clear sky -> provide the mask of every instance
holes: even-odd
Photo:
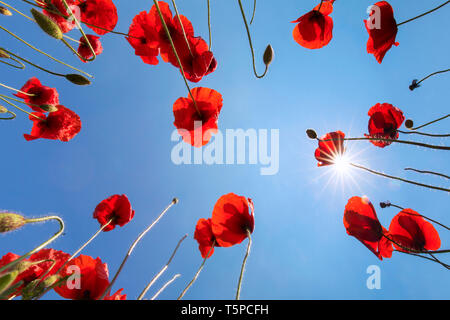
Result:
[[[22,134],[31,131],[31,122],[21,113],[15,121],[0,123],[2,180],[0,187],[0,209],[17,211],[31,217],[57,213],[66,221],[66,234],[51,245],[56,249],[73,252],[99,228],[98,222],[92,218],[94,207],[111,194],[127,194],[136,212],[134,220],[126,226],[101,235],[84,253],[104,260],[114,274],[132,241],[175,196],[181,200],[138,246],[112,290],[122,288],[133,300],[168,259],[177,242],[185,233],[189,234],[167,272],[150,292],[149,296],[176,273],[183,275],[160,296],[164,299],[175,299],[193,275],[202,261],[193,233],[198,218],[210,217],[215,202],[221,195],[232,192],[252,198],[255,206],[254,244],[248,263],[242,290],[242,299],[449,299],[450,274],[438,264],[397,253],[392,258],[380,261],[356,239],[347,235],[342,221],[345,204],[350,197],[367,195],[376,207],[380,221],[387,228],[397,209],[379,209],[377,203],[386,200],[412,209],[449,225],[449,194],[390,181],[355,170],[341,181],[335,178],[331,168],[318,168],[313,155],[317,144],[306,137],[305,130],[314,127],[319,135],[340,129],[353,138],[367,133],[368,111],[373,104],[387,102],[401,108],[407,117],[423,123],[448,113],[449,76],[445,74],[429,80],[413,93],[408,88],[411,80],[448,67],[450,46],[448,36],[450,7],[445,7],[433,14],[400,27],[397,39],[401,45],[389,50],[381,66],[366,51],[367,34],[363,23],[370,0],[336,1],[332,15],[334,22],[333,40],[326,48],[312,51],[301,47],[292,39],[293,21],[310,10],[320,1],[298,1],[259,1],[252,32],[260,73],[264,67],[260,58],[268,42],[275,48],[275,59],[266,77],[260,81],[253,76],[247,38],[237,1],[212,1],[213,52],[219,63],[216,72],[205,77],[198,85],[215,89],[223,95],[224,103],[219,120],[219,129],[280,129],[280,166],[277,175],[261,176],[260,165],[175,165],[171,160],[173,121],[172,105],[177,98],[188,95],[179,71],[169,64],[145,65],[122,36],[108,34],[102,38],[104,51],[93,64],[82,64],[55,40],[43,35],[37,26],[18,16],[0,18],[1,24],[43,49],[95,75],[94,83],[88,87],[78,87],[30,67],[23,71],[15,71],[0,65],[1,82],[19,88],[32,76],[37,76],[44,84],[59,89],[61,103],[79,113],[83,124],[82,132],[68,143],[47,140],[25,141]],[[444,152],[394,144],[384,149],[377,148],[366,142],[352,142],[347,147],[358,154],[355,161],[381,171],[448,187],[448,182],[438,178],[404,172],[405,166],[448,173],[449,156]],[[247,242],[232,248],[218,248],[196,283],[186,295],[187,299],[233,299]],[[27,226],[18,232],[0,236],[1,255],[11,251],[21,255],[56,231],[56,223]],[[178,0],[179,11],[192,21],[196,34],[208,39],[206,0]],[[443,0],[413,1],[391,0],[397,22],[404,21],[440,4]],[[115,1],[120,16],[116,31],[126,32],[134,16],[152,5],[150,0]],[[34,53],[3,32],[0,36],[2,46],[55,70],[68,70]],[[370,290],[366,287],[367,269],[372,264],[381,268],[381,290]],[[430,132],[448,132],[448,121],[428,128]],[[444,140],[402,136],[407,139],[444,145]],[[439,229],[444,249],[450,248],[450,235]],[[7,1],[26,11],[30,7],[20,1]],[[253,1],[245,1],[246,10],[250,16]],[[59,298],[53,293],[46,298]]]

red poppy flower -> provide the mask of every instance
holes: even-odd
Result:
[[[36,118],[30,115],[30,118],[33,122],[33,127],[30,134],[24,134],[25,139],[29,141],[41,138],[56,140],[59,140],[65,142],[69,141],[81,131],[81,120],[77,114],[69,109],[61,105],[57,105],[57,111],[49,113],[48,117],[45,114],[37,112],[33,113],[35,115],[42,119],[42,120]]]
[[[367,51],[369,54],[373,54],[378,62],[382,63],[384,57],[387,52],[393,45],[397,46],[400,44],[395,41],[398,29],[396,21],[394,18],[394,14],[393,9],[389,3],[385,1],[378,2],[371,8],[370,19],[364,21],[366,29],[369,34],[369,38],[367,44]]]
[[[197,240],[202,257],[206,258],[208,254],[208,258],[212,256],[214,252],[214,248],[219,246],[213,233],[212,228],[212,223],[211,219],[200,219],[197,224],[194,235],[194,239]]]
[[[78,49],[78,53],[85,59],[87,60],[92,58],[93,56],[92,52],[87,42],[83,36],[80,39],[80,44]],[[103,48],[100,39],[100,37],[92,35],[86,35],[87,38],[92,47],[92,48],[97,56],[103,52]],[[80,59],[81,61],[85,62],[87,62],[81,59]]]
[[[155,29],[155,16],[143,11],[134,17],[128,33],[130,36],[126,38],[129,43],[135,50],[135,55],[140,56],[144,63],[152,65],[157,65],[158,61],[157,57],[159,54],[159,48],[158,35]]]
[[[219,198],[214,207],[211,220],[213,233],[219,246],[225,247],[229,247],[240,243],[247,238],[247,230],[251,233],[254,231],[254,207],[251,199],[240,196],[233,193],[229,193]]]
[[[352,197],[348,202],[345,208],[344,216],[343,220],[347,233],[348,234],[355,237],[361,242],[381,260],[383,257],[390,258],[392,255],[392,246],[389,241],[382,235],[388,232],[382,227],[377,217],[376,212],[371,202],[365,197]]]
[[[102,300],[125,300],[127,299],[127,295],[126,294],[122,294],[123,289],[119,289],[117,292],[110,296],[111,295],[106,295],[104,299]]]
[[[440,248],[441,244],[440,238],[438,233],[431,223],[427,221],[418,213],[411,209],[404,209],[392,219],[389,229],[390,237],[396,242],[404,247],[409,248],[415,251],[421,251],[428,250],[432,251]],[[401,251],[407,251],[398,246],[394,243],[394,246]]]
[[[345,135],[342,131],[332,132],[328,133],[320,138],[319,145],[315,152],[315,158],[317,159],[319,168],[321,166],[331,165],[334,164],[336,156],[337,158],[344,154],[345,150],[344,145],[344,141]]]
[[[114,229],[117,225],[121,227],[125,225],[133,219],[135,212],[132,208],[129,200],[126,195],[114,195],[100,202],[95,209],[93,216],[96,220],[97,219],[102,226],[112,219],[112,222],[102,231],[110,231]]]
[[[103,35],[114,29],[118,21],[117,9],[112,0],[78,0],[78,5],[80,9],[81,15],[81,20],[86,23],[86,26],[93,30],[93,31],[99,35]],[[97,27],[90,26],[92,25],[97,26]]]
[[[297,23],[297,24],[293,31],[293,36],[295,41],[302,46],[309,49],[318,49],[327,45],[332,40],[333,22],[332,17],[329,17],[333,10],[333,4],[334,0],[328,0],[317,6],[311,11],[291,23]]]
[[[198,87],[191,90],[199,112],[198,112],[189,94],[187,98],[180,98],[173,104],[173,110],[175,119],[174,124],[185,142],[190,144],[195,147],[200,147],[208,143],[211,138],[212,133],[216,133],[218,128],[217,122],[223,103],[222,97],[220,93],[212,89],[202,87]]]
[[[184,55],[182,62],[183,68],[187,79],[192,82],[198,82],[205,76],[215,71],[217,67],[217,62],[209,48],[208,44],[200,37],[189,38],[189,43],[192,54]],[[178,66],[177,62],[174,66]]]
[[[49,0],[45,1],[35,1],[40,5],[44,4],[43,8],[43,13],[54,20],[56,22],[63,33],[66,33],[72,30],[76,25],[74,21],[70,18],[66,19],[65,17],[69,17],[70,15],[65,5],[62,0]],[[75,9],[74,7],[77,3],[78,0],[66,0],[66,2],[75,14]],[[53,13],[55,11],[61,14]]]
[[[29,79],[21,89],[21,91],[29,94],[33,94],[33,96],[29,96],[20,92],[14,95],[25,100],[23,101],[28,104],[34,111],[39,112],[45,112],[41,108],[35,106],[50,105],[59,105],[59,95],[56,89],[45,86],[41,84],[40,80],[34,77]]]
[[[76,279],[70,279],[65,283],[60,286],[55,288],[55,291],[63,298],[75,300],[96,300],[100,298],[109,285],[108,277],[109,277],[107,265],[102,262],[100,258],[94,259],[91,256],[81,255],[68,263],[61,272],[61,277],[72,276]],[[79,283],[79,286],[74,285]],[[81,276],[79,278],[75,276]]]
[[[375,138],[389,139],[393,140],[398,139],[399,135],[398,130],[402,124],[405,119],[401,110],[388,103],[384,103],[382,104],[378,103],[371,108],[368,113],[370,117],[369,123],[368,125],[369,135],[365,135],[366,137]],[[392,142],[381,141],[377,140],[371,140],[370,142],[376,146],[383,148],[391,144]]]

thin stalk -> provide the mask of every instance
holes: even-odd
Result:
[[[28,93],[14,88],[1,83],[0,82],[0,86],[4,87],[5,88],[13,91],[19,93],[29,96],[34,96],[34,94],[30,94]]]
[[[450,137],[450,134],[435,134],[425,133],[417,131],[408,131],[396,130],[400,133],[405,134],[416,134],[425,136],[434,137]]]
[[[395,241],[384,234],[381,235],[388,240],[402,249],[406,251],[418,254],[434,254],[449,253],[450,251],[450,250],[443,250],[431,251],[423,250],[425,251],[420,251],[410,248],[404,246]]]
[[[323,0],[321,0],[321,2],[317,11],[319,11],[320,13],[321,6],[322,8]]]
[[[250,47],[252,56],[253,69],[254,73],[257,78],[263,78],[266,74],[268,70],[268,66],[266,63],[264,72],[262,75],[258,75],[256,70],[255,57],[252,41],[252,40],[249,28],[246,17],[245,12],[243,8],[241,0],[238,0],[239,5],[241,13],[246,29]]]
[[[202,116],[200,111],[198,108],[196,101],[193,96],[189,85],[187,81],[183,67],[175,46],[172,39],[170,32],[164,19],[160,8],[157,0],[153,0],[153,1],[158,12],[159,16],[171,45],[173,51],[177,59],[177,61],[180,67],[181,73],[183,77],[186,86],[189,92],[190,96],[193,101],[195,109],[196,109],[197,113],[200,117]]]
[[[19,66],[15,65],[12,64],[2,60],[0,60],[0,63],[2,63],[17,69],[21,69],[21,70],[25,69],[26,66],[20,61],[15,58],[10,56],[11,57],[7,58],[19,64]],[[0,48],[1,50],[5,50],[2,48]]]
[[[448,72],[450,71],[450,69],[445,69],[447,70],[443,70],[432,73],[422,79],[415,84],[418,85],[429,78],[435,75]]]
[[[450,228],[436,221],[421,214],[414,214],[407,212],[403,212],[410,215],[415,216],[423,217],[423,218],[432,222],[448,230],[450,230]],[[403,211],[406,209],[402,207],[394,204],[389,203],[391,204],[388,206],[392,206],[397,208]]]
[[[417,130],[427,126],[435,123],[445,119],[449,117],[450,117],[450,114],[448,114],[435,120],[429,122],[417,127],[412,128],[409,130]]]
[[[403,170],[407,170],[425,174],[430,174],[435,175],[448,179],[450,179],[450,176],[448,176],[444,174],[431,171],[417,170],[419,169],[410,168],[406,168]]]
[[[431,189],[443,191],[448,192],[450,192],[450,189],[424,184],[417,182],[409,180],[407,180],[402,178],[389,175],[373,170],[357,164],[351,163],[348,164],[352,166],[366,171],[367,171],[376,175],[377,175],[392,179],[423,187]]]
[[[370,138],[348,138],[340,139],[338,140],[351,141],[365,141],[363,140],[370,141],[376,141],[393,142],[403,144],[413,145],[432,149],[439,150],[450,150],[450,146],[440,146],[421,143],[420,142],[410,141],[392,139],[376,138],[372,138],[368,137]],[[328,139],[326,140],[320,140],[323,141],[336,141],[339,139]]]
[[[151,298],[151,300],[155,300],[163,291],[179,277],[182,275],[180,274],[176,274],[173,278],[163,285],[159,291]]]
[[[9,97],[2,95],[0,95],[0,100],[2,100],[15,108],[27,114],[28,115],[40,120],[41,121],[45,121],[45,119],[43,119],[40,117],[23,109],[19,107],[13,103],[9,101],[4,98],[5,97],[9,98]]]
[[[110,284],[106,289],[100,299],[100,300],[104,300],[103,299],[110,290],[124,267],[129,257],[130,257],[134,250],[137,245],[148,232],[155,226],[172,206],[178,202],[178,198],[174,198],[171,202],[160,214],[135,240],[130,247],[119,268]]]
[[[252,17],[250,21],[250,25],[252,24],[254,19],[256,10],[257,0],[254,0],[253,8]]]
[[[59,237],[64,231],[64,222],[60,217],[56,216],[47,216],[47,217],[28,219],[26,221],[27,225],[29,223],[33,223],[42,222],[50,220],[57,220],[60,226],[59,230],[51,237],[35,248],[20,257],[12,262],[7,264],[2,267],[0,267],[0,273],[14,266],[36,252],[42,249],[51,243]]]
[[[393,251],[409,255],[418,257],[429,260],[435,262],[437,261],[431,258],[426,257],[419,254],[412,253],[408,252],[406,252],[399,250],[395,250]],[[450,267],[450,265],[445,264],[446,267]]]
[[[9,110],[6,110],[5,114],[6,113],[7,113],[11,115],[11,116],[6,118],[2,117],[0,117],[0,120],[12,120],[16,118],[16,114],[13,112]]]
[[[24,104],[28,106],[39,107],[41,107],[41,105],[38,105],[30,103],[26,103],[25,101],[18,99],[10,97],[6,95],[0,94],[1,97],[17,102]]]
[[[34,67],[39,69],[43,71],[56,76],[65,77],[65,75],[63,74],[51,71],[33,63],[28,60],[17,55],[3,48],[1,49],[3,50],[9,54],[22,61],[29,64]]]
[[[153,278],[144,289],[138,297],[137,300],[142,300],[148,291],[151,287],[160,277],[168,268],[176,253],[182,242],[186,239],[187,235],[184,235],[179,241],[177,244],[168,261],[164,266]]]
[[[181,300],[190,288],[198,278],[205,265],[208,258],[210,254],[214,248],[215,244],[215,240],[214,240],[212,245],[206,256],[203,260],[203,261],[192,280],[189,283],[177,299],[177,300]]]
[[[449,0],[435,8],[428,11],[422,14],[410,19],[405,21],[398,24],[397,23],[397,27],[401,25],[405,24],[422,17],[431,13],[450,3],[450,0]]]
[[[251,235],[250,231],[247,229],[248,244],[246,252],[242,265],[239,279],[238,284],[236,295],[236,300],[240,300],[241,289],[243,278],[244,273],[248,257],[250,253],[251,247],[252,242]]]
[[[177,19],[181,27],[184,38],[189,50],[191,57],[193,57],[193,53],[192,53],[188,39],[182,22],[177,8],[175,0],[172,0],[172,3],[174,7],[176,13]]]
[[[6,32],[17,39],[18,40],[25,44],[29,47],[38,52],[59,63],[65,66],[84,74],[91,78],[93,78],[93,76],[83,71],[68,64],[57,59],[46,53],[35,47],[18,36],[13,33],[7,29],[1,26],[0,25],[0,29],[4,30]]]
[[[208,22],[209,40],[209,49],[211,52],[212,44],[212,36],[211,19],[211,11],[210,0],[207,0],[208,18]]]

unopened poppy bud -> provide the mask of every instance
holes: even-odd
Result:
[[[311,139],[316,139],[317,137],[317,133],[312,129],[308,129],[307,131],[306,129],[307,136]]]
[[[8,232],[13,231],[20,228],[26,223],[26,219],[22,216],[18,214],[10,213],[0,213],[0,233],[4,233]]]
[[[14,270],[16,270],[20,273],[24,272],[25,271],[31,266],[32,266],[32,263],[26,260],[23,260],[21,261],[15,265]]]
[[[91,83],[88,79],[81,75],[77,74],[69,74],[65,75],[65,78],[71,82],[77,85],[90,85]]]
[[[388,201],[384,202],[380,202],[380,207],[384,209],[384,208],[392,206],[390,205],[392,204]]]
[[[54,112],[58,110],[58,108],[54,105],[40,105],[39,108],[40,108],[46,112]]]
[[[7,290],[14,282],[19,274],[19,272],[17,271],[13,271],[1,276],[0,277],[0,294]]]
[[[10,57],[10,56],[7,52],[0,48],[0,58],[2,58],[9,59]]]
[[[172,200],[173,204],[177,204],[179,201],[179,199],[177,198],[175,198]]]
[[[42,284],[44,288],[48,288],[55,284],[60,278],[58,275],[54,275],[47,277],[42,283]]]
[[[36,22],[44,32],[45,32],[52,37],[56,39],[60,40],[63,38],[63,34],[61,30],[57,24],[54,20],[35,9],[33,8],[31,12]]]
[[[420,87],[420,84],[416,83],[419,81],[416,79],[415,78],[412,82],[412,83],[409,87],[410,90],[412,91],[417,88]]]
[[[409,119],[408,118],[405,122],[405,127],[409,129],[413,128],[414,124],[413,120]]]
[[[269,44],[266,49],[263,56],[263,60],[266,66],[270,65],[272,63],[274,56],[274,51],[271,45]]]
[[[12,16],[11,10],[10,12],[7,8],[0,6],[0,14],[7,16]]]
[[[8,109],[3,106],[0,105],[0,113],[4,113],[8,112]]]

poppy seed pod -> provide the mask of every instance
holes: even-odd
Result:
[[[380,207],[383,209],[387,207],[390,207],[391,205],[392,204],[388,201],[384,202],[380,202]]]
[[[91,83],[88,79],[81,75],[77,74],[69,74],[65,75],[65,78],[71,82],[77,85],[90,85]]]
[[[9,59],[10,57],[10,56],[7,52],[0,48],[0,58],[2,58]]]
[[[307,136],[311,139],[316,139],[317,137],[317,133],[312,129],[308,129],[306,130]]]
[[[45,32],[52,37],[59,40],[62,40],[63,36],[63,34],[61,30],[55,21],[49,17],[38,11],[33,8],[31,12],[36,22],[44,32]]]
[[[13,231],[20,228],[26,223],[26,219],[22,216],[18,214],[10,213],[0,213],[0,233],[4,233],[8,232]]]
[[[420,87],[420,84],[418,84],[418,80],[416,79],[415,78],[412,82],[412,83],[409,87],[409,88],[411,91],[415,90],[415,89]]]
[[[12,16],[11,10],[10,12],[7,8],[0,6],[0,14],[7,16]]]
[[[271,45],[269,44],[266,49],[263,56],[263,60],[266,66],[270,65],[272,63],[274,56],[274,51]]]
[[[408,118],[405,122],[405,127],[409,129],[411,129],[414,125],[414,124],[413,120],[409,119]]]
[[[59,109],[54,105],[42,105],[38,107],[44,111],[47,112],[55,112]]]

